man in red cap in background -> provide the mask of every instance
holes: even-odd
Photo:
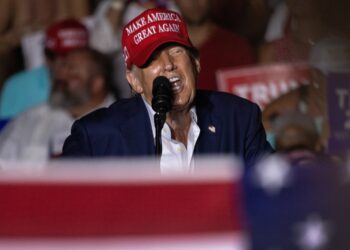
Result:
[[[61,154],[64,140],[69,135],[70,129],[75,119],[84,115],[100,107],[104,107],[109,105],[115,100],[110,93],[110,64],[107,58],[102,54],[91,48],[77,48],[70,51],[65,57],[60,68],[59,78],[57,78],[53,81],[48,101],[27,110],[8,123],[0,134],[0,168],[6,168],[11,167],[10,163],[19,161],[24,163],[45,164],[49,159],[57,157]]]
[[[0,119],[10,119],[14,117],[19,113],[26,110],[31,107],[47,101],[51,91],[52,82],[60,80],[62,73],[61,71],[64,58],[71,50],[88,47],[89,41],[89,34],[87,28],[77,20],[73,19],[67,19],[58,22],[49,27],[46,32],[44,42],[44,49],[46,60],[46,65],[32,70],[25,71],[18,73],[11,77],[5,82],[0,98]]]
[[[45,54],[47,58],[47,68],[50,81],[43,81],[37,84],[48,84],[46,85],[35,85],[35,82],[18,82],[18,92],[13,102],[19,102],[27,95],[26,91],[38,91],[45,88],[45,94],[42,99],[42,103],[27,109],[8,123],[0,133],[0,168],[8,168],[10,162],[15,162],[19,161],[24,163],[43,164],[48,160],[61,154],[64,140],[69,134],[70,129],[75,119],[97,108],[110,105],[114,100],[109,91],[111,67],[108,59],[102,54],[88,47],[88,34],[86,28],[75,20],[65,20],[49,28],[46,34],[45,47]]]
[[[154,83],[163,77],[161,81],[165,88],[169,84],[171,104],[170,111],[166,113],[165,122],[161,135],[162,149],[160,153],[160,169],[161,173],[184,172],[192,172],[194,168],[193,154],[234,154],[240,156],[247,166],[253,165],[260,157],[271,152],[271,148],[266,140],[258,106],[248,101],[230,94],[208,91],[196,90],[197,76],[201,69],[198,53],[190,41],[184,21],[178,13],[163,9],[156,8],[146,10],[126,25],[123,30],[122,39],[122,44],[126,68],[126,77],[136,95],[129,99],[119,100],[108,108],[98,110],[76,121],[73,125],[71,135],[66,139],[63,149],[63,155],[69,157],[136,156],[154,155],[156,151],[155,140],[159,134],[153,119],[155,112],[152,108],[152,103],[155,99],[154,92]]]

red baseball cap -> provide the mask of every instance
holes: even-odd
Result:
[[[127,68],[130,69],[133,64],[139,67],[145,64],[153,52],[161,45],[172,42],[177,43],[189,48],[194,48],[189,38],[185,23],[182,18],[178,13],[162,8],[153,8],[145,11],[125,25],[122,36],[123,55]]]
[[[83,48],[87,47],[89,42],[89,34],[87,28],[80,22],[74,19],[66,19],[53,24],[49,27],[46,32],[45,39],[45,48],[57,54],[63,54],[67,52],[72,49]]]

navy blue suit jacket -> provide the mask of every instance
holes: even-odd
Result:
[[[142,156],[155,154],[155,146],[149,116],[145,105],[140,95],[129,99],[123,99],[116,102],[108,108],[103,108],[91,113],[75,122],[72,127],[71,134],[65,141],[63,149],[63,156],[76,157],[129,156]],[[231,153],[239,156],[249,165],[253,164],[260,156],[272,152],[270,145],[266,140],[265,132],[261,122],[261,112],[257,105],[239,97],[224,93],[197,90],[195,101],[196,110],[198,118],[198,125],[201,131],[195,147],[194,154],[227,154]],[[215,131],[209,128],[215,127]]]

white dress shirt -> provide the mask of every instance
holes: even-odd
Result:
[[[190,109],[191,117],[191,123],[187,139],[187,147],[181,142],[175,140],[171,138],[171,129],[166,122],[161,132],[162,146],[162,152],[160,162],[161,173],[163,174],[191,172],[194,170],[193,155],[195,145],[200,133],[200,129],[197,123],[197,117],[195,107]],[[155,113],[151,106],[142,98],[147,108],[151,124],[153,136],[155,140],[155,132],[154,115]]]

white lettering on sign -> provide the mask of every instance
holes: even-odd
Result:
[[[350,130],[350,109],[348,110],[347,110],[345,114],[346,116],[346,120],[344,126],[344,127],[346,130]]]
[[[251,87],[252,99],[257,103],[268,103],[271,99],[269,93],[269,91],[268,86],[263,83],[256,83]]]
[[[339,89],[339,88],[335,90],[335,92],[338,98],[338,105],[340,109],[345,111],[346,120],[344,124],[344,128],[347,130],[350,130],[350,91],[347,89]]]
[[[349,100],[350,94],[348,90],[346,89],[336,89],[336,94],[338,97],[338,104],[340,109],[343,109],[350,106],[349,104]],[[347,102],[347,106],[346,104]]]
[[[233,87],[232,92],[239,96],[250,100],[256,103],[263,109],[268,103],[291,90],[295,89],[302,84],[309,84],[306,80],[301,83],[295,80],[290,80],[288,81],[283,80],[279,81],[261,82],[245,83],[237,84]]]
[[[248,93],[249,95],[250,91],[250,86],[245,84],[241,84],[243,85],[238,85],[234,86],[232,92],[243,98],[248,99],[249,99]]]

